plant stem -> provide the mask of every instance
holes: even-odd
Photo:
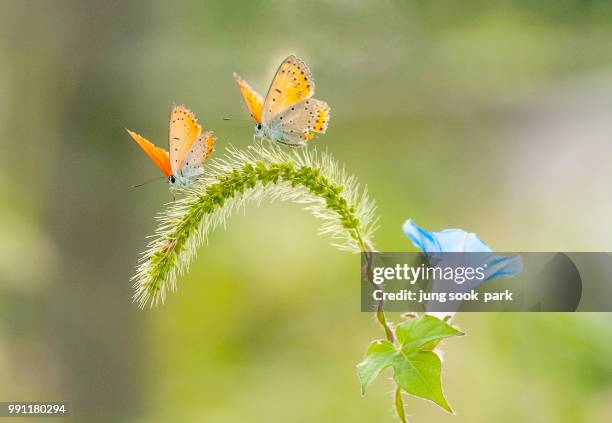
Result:
[[[395,395],[395,405],[396,411],[401,422],[403,423],[407,423],[407,419],[406,418],[402,395],[401,393],[401,389],[399,385],[396,386]]]
[[[394,343],[394,337],[393,332],[391,328],[386,319],[384,311],[384,302],[382,299],[377,303],[376,316],[377,320],[382,327],[385,333],[386,337],[389,342]],[[378,289],[383,289],[377,286],[373,281],[372,274],[373,252],[370,246],[366,243],[362,243],[361,245],[364,253],[366,257],[366,262],[364,271],[367,276],[369,282]]]

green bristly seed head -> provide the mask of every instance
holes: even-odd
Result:
[[[207,240],[208,234],[219,225],[225,226],[227,218],[236,210],[245,207],[247,202],[266,198],[289,201],[305,205],[306,210],[323,222],[319,232],[332,235],[333,246],[356,253],[372,247],[370,240],[376,224],[375,203],[368,197],[366,188],[360,189],[355,177],[348,175],[329,154],[306,149],[287,151],[278,146],[258,143],[245,151],[230,148],[225,156],[207,162],[204,175],[182,192],[181,198],[168,204],[167,209],[158,217],[159,225],[151,242],[142,256],[136,274],[133,278],[136,291],[134,299],[142,307],[163,302],[168,289],[176,290],[176,277],[186,272],[198,247]]]

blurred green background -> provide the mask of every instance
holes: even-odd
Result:
[[[371,339],[383,336],[371,316],[359,312],[359,257],[336,251],[325,238],[314,235],[319,222],[291,204],[264,204],[232,218],[227,231],[217,231],[163,307],[140,312],[131,301],[130,277],[147,237],[155,228],[154,216],[171,197],[162,181],[133,191],[129,187],[159,174],[123,129],[128,126],[165,147],[168,113],[173,104],[187,104],[218,138],[217,156],[229,145],[244,147],[252,141],[252,124],[222,121],[223,116],[248,117],[231,75],[235,70],[264,93],[280,60],[294,52],[310,65],[317,84],[317,97],[329,102],[333,110],[329,131],[315,145],[330,151],[366,184],[378,203],[381,219],[375,242],[381,251],[413,250],[399,228],[407,217],[431,230],[457,226],[477,233],[497,251],[610,251],[612,203],[609,193],[612,122],[612,2],[595,0],[501,1],[254,1],[232,2],[178,1],[3,1],[0,9],[0,400],[68,400],[76,422],[394,422],[390,383],[383,377],[361,398],[355,368]],[[443,383],[455,417],[420,399],[407,399],[407,411],[416,422],[603,422],[612,420],[612,319],[606,314],[463,314],[454,320],[469,336],[444,343]]]

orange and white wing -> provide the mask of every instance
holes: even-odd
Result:
[[[238,74],[234,73],[233,76],[238,86],[245,103],[250,114],[256,123],[261,123],[262,121],[263,99],[260,94],[255,91],[246,81],[241,78]]]
[[[203,170],[203,162],[212,155],[216,139],[211,131],[202,133],[192,145],[189,151],[185,156],[181,170],[181,176],[189,178],[201,174]]]
[[[312,114],[310,120],[309,119],[310,125],[310,132],[315,133],[324,134],[326,131],[329,123],[330,117],[331,109],[328,104],[324,101],[313,99]]]
[[[263,111],[262,122],[266,124],[276,117],[280,112],[301,101],[311,98],[314,94],[315,86],[308,66],[301,60],[294,55],[290,55],[280,65],[272,81],[264,102]]]
[[[164,174],[166,176],[172,175],[172,169],[170,164],[169,153],[161,147],[158,147],[140,135],[128,129],[125,129],[135,142],[136,141],[141,148]]]
[[[199,138],[202,128],[198,123],[194,114],[184,106],[175,106],[170,113],[169,128],[169,153],[170,163],[173,174],[178,174],[183,164],[185,157],[190,150],[193,144]]]
[[[304,146],[319,134],[325,133],[329,122],[330,114],[330,108],[326,102],[315,99],[307,99],[293,105],[281,112],[271,121],[271,126],[282,130],[282,137],[277,141],[292,146]]]

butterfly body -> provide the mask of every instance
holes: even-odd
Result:
[[[255,138],[262,140],[264,139],[268,139],[272,141],[276,141],[282,143],[284,138],[282,129],[275,125],[271,124],[267,125],[263,125],[262,123],[256,123],[255,126],[255,135],[254,133]]]
[[[235,73],[234,76],[251,116],[255,122],[255,138],[266,139],[297,147],[305,146],[319,134],[325,133],[329,122],[330,109],[326,102],[312,98],[314,94],[314,84],[311,73],[306,64],[295,56],[291,55],[282,62],[273,79],[267,94],[265,100],[245,81]]]
[[[215,138],[212,132],[203,132],[193,113],[184,106],[176,106],[171,110],[169,126],[169,152],[155,145],[137,133],[127,130],[129,134],[139,145],[164,174],[167,178],[170,188],[184,188],[188,186],[199,176],[204,172],[203,163],[212,153],[214,149]]]
[[[192,158],[186,158],[182,167],[176,169],[176,171],[171,175],[167,177],[168,183],[171,188],[184,188],[191,184],[194,180],[204,172],[204,169],[202,165],[198,163],[196,154],[200,154],[200,157],[206,158],[205,152],[202,153],[194,151]],[[194,143],[200,151],[205,148],[206,138],[201,138]],[[210,134],[208,132],[202,135]],[[212,139],[214,143],[214,138],[212,138]]]

